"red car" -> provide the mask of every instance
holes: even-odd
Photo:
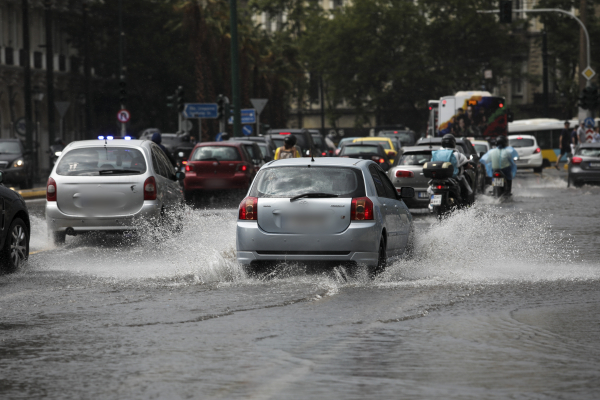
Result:
[[[244,147],[242,143],[236,142],[204,142],[196,145],[192,151],[185,168],[184,193],[187,201],[191,201],[195,191],[204,190],[225,190],[238,189],[247,190],[259,169],[255,165],[251,156]]]

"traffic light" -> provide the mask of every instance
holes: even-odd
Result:
[[[167,107],[170,108],[174,108],[175,106],[176,95],[169,95],[171,96],[167,96]]]
[[[588,110],[593,110],[597,109],[600,103],[598,88],[594,85],[585,87],[581,94],[580,93],[578,104],[580,108]]]
[[[588,107],[585,94],[585,90],[581,92],[578,98],[578,107],[582,109],[588,109]]]
[[[217,118],[218,120],[222,120],[224,115],[226,115],[225,112],[225,105],[224,96],[221,94],[219,94],[217,100]]]
[[[179,86],[177,89],[176,93],[177,107],[178,112],[183,112],[185,107],[184,100],[184,90],[182,86]]]
[[[499,7],[500,5],[499,13],[500,19],[500,23],[505,23],[510,24],[512,21],[512,0],[500,0]]]
[[[121,105],[123,105],[125,104],[127,99],[126,82],[124,81],[120,81],[119,84],[119,100]]]

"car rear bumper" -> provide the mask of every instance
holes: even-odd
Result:
[[[543,157],[541,153],[536,153],[538,154],[533,154],[528,156],[518,157],[520,158],[516,161],[517,167],[518,168],[537,168],[542,167],[543,163]]]
[[[58,207],[56,202],[46,202],[46,220],[49,231],[62,232],[72,228],[74,232],[107,231],[128,231],[137,229],[139,219],[156,218],[160,216],[160,207],[157,201],[144,201],[144,204],[140,210],[134,214],[117,216],[76,216],[63,213]]]
[[[218,177],[196,176],[186,176],[184,180],[184,191],[197,190],[212,190],[235,189],[246,189],[250,185],[252,178],[244,174],[237,174],[229,177]]]
[[[379,228],[376,221],[352,222],[344,232],[333,234],[291,234],[267,233],[260,228],[257,222],[251,221],[238,221],[236,236],[237,259],[240,264],[247,265],[255,261],[350,261],[370,266],[376,266],[378,261]]]
[[[589,170],[583,169],[580,167],[575,166],[571,166],[569,171],[571,180],[577,183],[600,183],[600,169]]]

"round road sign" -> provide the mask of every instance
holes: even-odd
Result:
[[[125,123],[129,121],[131,116],[129,111],[125,109],[122,109],[121,111],[120,109],[117,115],[117,119],[122,123]]]
[[[20,117],[22,118],[17,119],[14,124],[15,131],[18,135],[23,136],[27,135],[26,134],[26,120],[24,117]]]

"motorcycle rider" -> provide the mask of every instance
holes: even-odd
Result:
[[[277,148],[275,153],[274,160],[293,158],[300,158],[301,154],[300,153],[295,146],[296,142],[296,137],[292,135],[288,135],[284,140],[284,146]]]
[[[61,153],[64,149],[65,145],[64,141],[60,138],[56,138],[53,143],[50,147],[49,151],[51,160],[53,164],[56,162],[60,154],[57,155],[57,153]]]
[[[507,137],[502,135],[496,139],[496,148],[490,150],[479,160],[486,166],[486,173],[488,177],[493,177],[493,170],[501,170],[506,179],[505,195],[512,195],[511,191],[512,187],[512,181],[516,175],[517,169],[515,158],[518,158],[518,154],[514,148],[508,145],[508,141]]]
[[[464,170],[463,166],[468,169],[473,168],[472,164],[468,164],[469,161],[465,155],[456,150],[456,138],[451,134],[447,134],[442,137],[442,149],[437,150],[432,152],[432,162],[448,162],[452,163],[454,170],[453,176],[460,184],[462,194],[466,193],[469,197],[472,196],[473,192],[468,182],[464,176]]]

